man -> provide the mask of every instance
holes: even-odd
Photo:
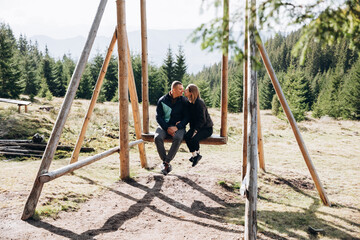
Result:
[[[182,83],[178,81],[174,81],[171,86],[171,91],[167,94],[161,97],[158,101],[156,109],[156,119],[159,125],[159,126],[156,130],[154,137],[154,140],[160,157],[163,162],[161,172],[166,176],[172,169],[170,162],[175,156],[183,139],[185,132],[185,127],[189,119],[187,107],[188,102],[184,96],[182,96],[184,91]],[[164,140],[168,134],[169,135],[172,136],[172,143],[168,154],[166,154],[164,144]]]

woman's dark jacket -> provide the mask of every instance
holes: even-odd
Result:
[[[199,98],[197,98],[194,103],[188,103],[189,105],[190,125],[190,129],[194,129],[194,130],[198,131],[202,128],[208,128],[213,127],[213,123],[211,119],[205,104],[203,100]]]

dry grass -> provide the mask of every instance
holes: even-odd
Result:
[[[333,207],[322,206],[289,124],[271,115],[270,111],[261,111],[262,130],[264,141],[266,172],[259,171],[258,227],[260,232],[272,234],[286,238],[303,239],[311,237],[306,231],[307,226],[325,229],[325,234],[317,237],[323,239],[354,239],[360,237],[360,167],[360,121],[337,121],[329,118],[315,119],[309,117],[307,121],[299,123],[299,127],[315,167]],[[76,210],[81,202],[100,194],[118,180],[119,166],[118,156],[114,155],[45,185],[37,210],[39,215],[55,217],[58,211]],[[224,146],[202,145],[202,152],[206,154],[211,162],[207,168],[207,173],[200,168],[193,171],[203,175],[208,173],[217,178],[221,184],[237,188],[240,182],[242,137],[242,114],[229,114],[228,119],[229,143]],[[2,218],[12,214],[20,214],[35,178],[40,161],[31,159],[24,161],[10,161],[4,157],[0,157],[0,208],[6,211]],[[48,136],[55,121],[62,100],[58,99],[48,102],[39,98],[38,102],[29,106],[29,113],[17,114],[17,109],[10,106],[0,105],[1,122],[6,118],[6,127],[0,125],[0,138],[4,139],[13,136],[19,136],[19,130],[16,135],[11,135],[11,128],[28,129],[21,138],[30,138],[36,131]],[[96,148],[98,153],[118,145],[118,103],[105,103],[97,105],[88,128],[84,145]],[[84,100],[75,100],[71,112],[60,141],[65,144],[74,144],[80,131],[89,102]],[[146,174],[147,170],[141,169],[136,148],[131,149],[131,176]],[[154,166],[159,163],[154,144],[147,144],[146,148],[149,165]],[[229,222],[243,224],[243,212],[235,208],[232,215],[227,216]],[[216,109],[209,109],[215,124],[215,132],[219,133],[220,119],[220,112]],[[51,169],[55,169],[68,163],[69,158],[52,161]],[[155,130],[155,108],[150,106],[151,131]],[[188,159],[186,145],[182,145],[177,158]],[[177,173],[186,171],[187,166],[177,161],[174,164]],[[44,112],[38,108],[44,104],[54,106],[53,112]],[[133,120],[130,119],[130,135],[134,139]],[[244,201],[239,195],[239,201]]]

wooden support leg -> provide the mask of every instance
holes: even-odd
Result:
[[[127,40],[127,60],[128,68],[127,66],[128,72],[128,83],[131,102],[133,115],[134,122],[134,126],[137,140],[141,140],[141,125],[140,112],[138,102],[138,98],[136,90],[135,82],[131,61],[130,50],[129,45]],[[141,165],[144,168],[148,168],[145,150],[145,144],[141,142],[138,146],[139,150]]]
[[[70,160],[70,163],[75,163],[78,159],[79,153],[84,139],[87,128],[89,122],[94,108],[100,92],[104,77],[105,77],[107,70],[111,57],[116,41],[116,30],[115,33],[114,33],[110,44],[104,61],[94,89],[94,90],[90,103],[87,113],[85,116],[81,131],[79,135],[78,139]]]
[[[143,132],[145,133],[149,133],[149,101],[148,80],[148,57],[147,36],[147,30],[146,9],[146,0],[141,0],[141,33],[142,55],[142,94],[143,116]]]
[[[25,109],[25,113],[27,113],[28,110],[27,105],[24,105]]]
[[[81,76],[86,65],[87,60],[89,56],[91,48],[95,39],[96,35],[107,1],[108,0],[101,0],[94,20],[82,53],[75,69],[71,80],[63,103],[46,148],[44,153],[40,167],[31,192],[25,205],[25,206],[21,220],[25,220],[33,216],[39,198],[44,184],[39,181],[39,176],[47,172],[49,168],[54,155],[56,149],[65,123],[71,107],[72,102],[75,96],[76,91],[78,87]]]
[[[246,10],[245,13],[245,26],[244,33],[245,37],[244,42],[244,63],[243,90],[243,147],[242,176],[242,180],[244,179],[247,171],[247,146],[248,126],[247,127],[248,119],[248,58],[248,15]]]
[[[222,59],[222,71],[221,92],[221,121],[220,136],[223,137],[227,137],[227,122],[228,100],[228,46],[229,36],[228,34],[224,34],[223,43],[226,48],[223,52]],[[224,0],[223,15],[223,31],[227,33],[229,32],[229,0]]]
[[[263,140],[262,132],[261,127],[260,109],[259,98],[259,92],[257,87],[257,115],[258,119],[257,119],[258,137],[258,149],[259,165],[261,169],[265,172],[266,172],[265,167],[264,153]]]
[[[119,93],[119,108],[120,134],[119,132],[120,140],[120,178],[125,179],[129,178],[130,173],[129,166],[129,133],[128,128],[129,120],[128,97],[128,79],[127,56],[126,24],[125,5],[125,0],[116,0],[117,10],[117,39],[118,47],[119,69],[119,85],[118,89]]]
[[[294,118],[283,93],[279,82],[276,76],[270,61],[263,44],[260,40],[260,36],[258,36],[259,40],[258,47],[260,51],[261,56],[266,68],[270,78],[274,87],[283,109],[288,119],[304,159],[309,170],[316,187],[319,193],[321,199],[324,204],[328,206],[332,206],[328,198],[316,171],[306,147],[296,123],[295,118]]]
[[[248,69],[249,77],[248,81],[249,83],[249,113],[248,134],[249,132],[248,141],[247,169],[246,180],[247,192],[245,206],[245,221],[244,240],[251,240],[256,239],[257,231],[257,160],[258,155],[257,148],[257,136],[258,132],[257,125],[257,85],[257,76],[255,59],[256,55],[256,47],[254,30],[255,26],[256,12],[256,0],[249,0],[250,2],[249,16],[249,52],[248,57],[249,71]]]

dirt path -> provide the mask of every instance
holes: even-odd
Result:
[[[11,239],[116,239],[240,239],[244,228],[240,225],[227,223],[223,221],[236,213],[243,212],[244,204],[237,199],[235,193],[226,191],[216,183],[216,179],[195,174],[179,175],[170,173],[167,177],[154,173],[149,174],[127,182],[118,182],[101,196],[90,200],[83,205],[78,212],[62,212],[57,220],[47,219],[40,221],[31,220],[26,222],[15,219],[7,219],[0,224],[2,238]]]

